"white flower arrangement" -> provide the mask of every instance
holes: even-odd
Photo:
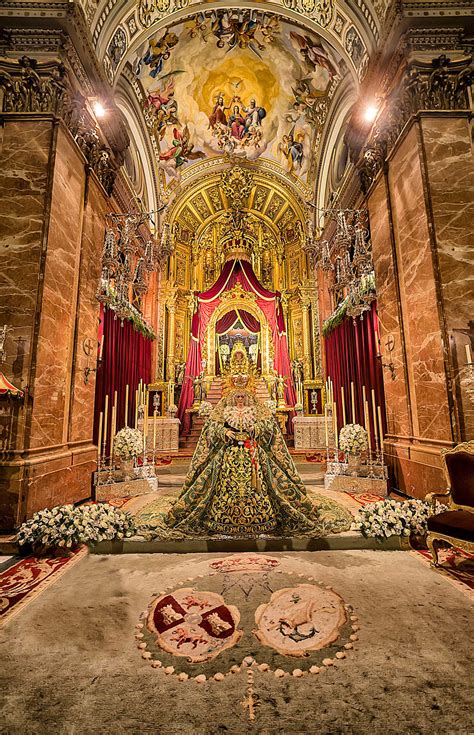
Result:
[[[363,427],[358,424],[347,424],[341,429],[339,437],[339,445],[341,450],[346,454],[359,455],[368,449],[367,431]]]
[[[422,535],[426,533],[428,518],[434,514],[432,504],[422,500],[413,500],[399,501],[389,498],[365,506],[359,511],[352,526],[352,530],[360,531],[365,537],[374,537],[382,540],[391,536],[410,536],[411,534]],[[445,511],[448,507],[439,503],[436,507],[435,514]]]
[[[277,406],[277,402],[274,399],[270,398],[265,401],[265,405],[270,412],[274,414],[276,411]]]
[[[18,545],[29,545],[36,549],[40,548],[47,549],[62,547],[69,549],[80,544],[94,544],[104,540],[122,539],[133,535],[135,531],[132,516],[108,504],[91,504],[75,507],[71,505],[65,505],[36,512],[31,519],[22,524],[17,535]]]
[[[178,409],[178,407],[174,404],[169,404],[166,410],[167,415],[169,416],[173,416],[177,413]]]
[[[131,459],[136,457],[143,451],[143,435],[139,430],[127,427],[124,427],[116,434],[114,442],[114,452],[120,459],[125,460]]]
[[[201,401],[198,412],[199,416],[206,418],[210,415],[213,409],[213,405],[208,401]]]

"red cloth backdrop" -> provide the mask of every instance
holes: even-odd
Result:
[[[362,386],[365,385],[371,427],[372,447],[375,440],[373,428],[371,391],[374,390],[376,406],[380,405],[381,409],[383,431],[386,432],[385,402],[383,384],[383,377],[379,346],[379,326],[375,300],[369,311],[365,312],[362,319],[347,318],[329,334],[325,338],[325,343],[327,374],[333,381],[339,429],[343,424],[341,385],[344,389],[346,423],[353,423],[351,404],[351,382],[354,382],[356,423],[364,426],[364,415]]]
[[[256,296],[256,302],[266,318],[272,333],[274,348],[274,368],[278,374],[286,378],[286,401],[288,406],[294,406],[296,402],[296,395],[292,377],[284,319],[279,292],[272,292],[264,288],[257,279],[249,262],[236,260],[226,262],[219,277],[212,287],[206,292],[196,293],[198,306],[192,321],[191,338],[186,365],[185,375],[178,408],[178,417],[181,422],[181,427],[184,432],[189,431],[190,419],[187,410],[193,403],[193,378],[201,372],[201,344],[211,316],[221,301],[220,297],[223,292],[232,289],[238,282],[245,291],[252,291]]]
[[[152,340],[136,330],[130,321],[116,318],[114,312],[101,306],[99,336],[103,338],[102,359],[98,364],[95,400],[94,427],[94,442],[98,441],[99,416],[105,405],[105,396],[109,395],[108,406],[107,451],[108,453],[111,428],[112,409],[115,391],[117,391],[117,409],[116,432],[125,425],[125,397],[126,385],[129,385],[128,426],[134,426],[135,414],[135,393],[141,379],[145,385],[151,382],[151,350]]]
[[[226,313],[216,324],[216,333],[220,335],[225,333],[231,329],[239,318],[245,328],[252,333],[256,333],[260,332],[260,323],[253,315],[246,311],[239,309],[241,310],[233,310]]]

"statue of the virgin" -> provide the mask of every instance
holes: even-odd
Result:
[[[225,395],[213,410],[202,431],[181,493],[168,514],[166,521],[168,526],[192,535],[209,534],[255,536],[263,534],[278,535],[305,535],[318,536],[349,529],[351,520],[350,514],[333,501],[326,501],[326,512],[323,518],[308,497],[274,416],[252,393],[243,388],[237,388]]]

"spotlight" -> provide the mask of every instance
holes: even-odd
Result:
[[[106,111],[102,104],[100,102],[96,101],[95,100],[93,107],[96,117],[102,117],[104,116]]]
[[[365,110],[364,114],[364,118],[366,122],[370,123],[374,121],[377,115],[378,111],[378,107],[372,104],[368,106]]]

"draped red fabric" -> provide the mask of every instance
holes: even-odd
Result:
[[[216,323],[216,333],[221,335],[229,331],[238,319],[238,315],[236,311],[232,310],[223,315]]]
[[[254,316],[245,310],[240,309],[238,310],[233,310],[226,313],[216,324],[216,334],[223,334],[230,330],[238,319],[240,319],[246,329],[253,333],[258,333],[260,330],[260,323]]]
[[[135,329],[130,321],[117,319],[113,311],[105,309],[101,306],[100,318],[103,337],[102,359],[99,363],[97,373],[95,399],[94,426],[94,442],[98,441],[99,416],[105,405],[105,395],[109,397],[108,401],[107,452],[109,451],[112,413],[115,391],[117,391],[117,414],[116,427],[117,431],[125,425],[125,397],[126,385],[129,384],[128,425],[134,425],[135,407],[135,392],[141,379],[146,384],[151,381],[151,350],[152,340],[146,337]]]
[[[245,327],[252,333],[256,333],[260,332],[261,327],[259,321],[253,315],[248,312],[243,310],[239,310],[239,314],[242,322]]]
[[[344,399],[347,423],[353,422],[351,403],[351,382],[354,382],[355,402],[355,422],[364,425],[364,415],[362,385],[365,385],[367,399],[369,406],[369,417],[373,447],[375,441],[373,421],[371,391],[374,390],[376,406],[381,406],[382,422],[384,434],[386,429],[385,407],[382,366],[379,357],[379,329],[376,302],[372,302],[370,311],[365,312],[362,319],[347,318],[329,334],[325,338],[325,344],[327,373],[333,381],[339,429],[343,424],[341,385],[344,389]]]
[[[219,277],[208,291],[194,294],[197,296],[198,308],[192,323],[192,338],[187,360],[186,371],[187,378],[183,385],[178,408],[178,417],[181,421],[182,430],[186,433],[189,429],[190,422],[187,410],[193,403],[192,378],[201,372],[201,352],[200,345],[213,312],[220,304],[222,292],[233,288],[238,282],[245,291],[252,291],[256,296],[256,302],[266,318],[272,334],[274,349],[274,367],[278,374],[286,378],[286,400],[288,405],[294,406],[296,402],[296,394],[292,377],[284,319],[279,293],[267,290],[259,282],[249,262],[236,260],[226,262]],[[291,413],[288,425],[291,432]]]

